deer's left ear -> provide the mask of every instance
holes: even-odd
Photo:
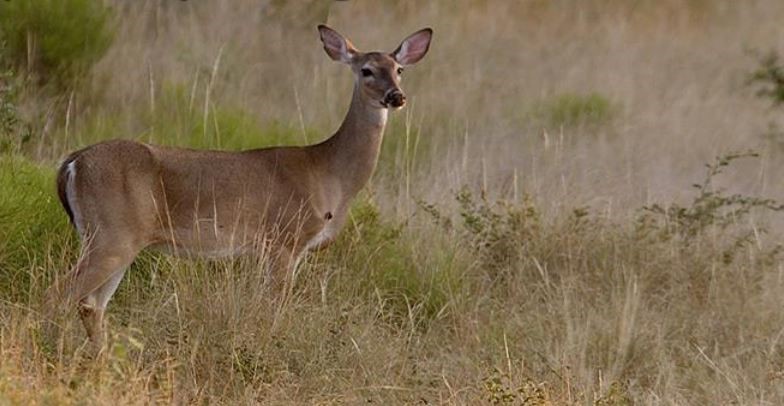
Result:
[[[428,52],[433,33],[432,29],[426,28],[413,33],[405,39],[404,39],[397,49],[391,53],[394,59],[400,64],[404,66],[415,64],[424,57],[427,52]]]

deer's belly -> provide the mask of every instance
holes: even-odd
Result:
[[[192,228],[182,228],[169,231],[165,237],[151,248],[178,256],[217,258],[233,257],[251,253],[265,244],[265,236],[255,227],[247,228],[210,226],[210,224],[200,224]]]
[[[211,244],[207,245],[201,244],[188,244],[165,242],[153,245],[150,247],[154,250],[166,253],[174,256],[187,257],[197,257],[214,259],[225,258],[229,258],[248,254],[254,251],[251,244]]]

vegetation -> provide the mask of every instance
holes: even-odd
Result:
[[[17,150],[20,146],[30,140],[30,129],[20,116],[18,109],[18,98],[20,90],[19,80],[15,77],[13,69],[8,68],[0,72],[0,152],[9,152]],[[0,60],[2,60],[2,55],[0,52]]]
[[[482,1],[339,2],[329,10],[329,24],[343,28],[365,49],[406,33],[398,24],[378,24],[393,16],[406,26],[434,25],[436,35],[429,59],[402,74],[410,103],[403,111],[392,113],[377,174],[353,206],[348,224],[332,247],[309,256],[298,269],[293,296],[281,306],[261,291],[263,259],[189,260],[147,251],[133,264],[109,308],[109,352],[95,360],[89,356],[75,310],[48,306],[49,289],[77,258],[79,245],[54,192],[54,170],[68,150],[117,137],[186,147],[236,149],[320,141],[332,131],[344,114],[351,86],[349,75],[323,55],[313,35],[293,35],[264,19],[296,16],[296,10],[259,10],[257,1],[237,0],[229,8],[216,3],[166,2],[155,8],[144,2],[67,0],[84,21],[104,21],[93,27],[72,23],[77,13],[40,1],[0,2],[0,31],[6,43],[0,77],[0,403],[102,404],[106,403],[377,404],[784,404],[784,349],[779,340],[783,324],[781,154],[756,136],[771,114],[768,101],[776,101],[778,62],[762,60],[751,82],[767,102],[761,103],[733,81],[750,69],[742,55],[750,40],[764,50],[777,45],[784,5],[774,0],[753,0],[717,7],[706,1],[658,1],[511,2],[489,6]],[[13,12],[58,20],[36,26],[37,76],[71,88],[53,87],[56,101],[42,96],[13,37],[25,19],[4,20]],[[62,36],[49,66],[43,38]],[[618,137],[578,137],[612,130]],[[66,44],[85,35],[84,48]],[[79,84],[63,79],[80,70]]]
[[[766,54],[756,53],[755,54],[759,64],[758,68],[751,73],[747,80],[747,84],[756,88],[756,92],[757,96],[770,101],[774,107],[779,107],[784,101],[784,68],[779,61],[779,56],[777,52],[772,51]],[[772,147],[779,151],[784,150],[784,131],[782,131],[777,121],[775,120],[769,122],[767,130],[763,134],[763,138]]]
[[[86,74],[94,63],[104,55],[112,41],[111,18],[110,10],[100,1],[92,0],[32,0],[28,1],[8,1],[0,5],[0,37],[4,42],[8,59],[15,66],[37,77],[41,82],[54,84],[58,86],[69,86]]]
[[[20,157],[7,156],[0,158],[0,188],[3,192],[0,198],[0,267],[3,271],[0,275],[0,291],[5,299],[26,301],[31,299],[30,291],[37,284],[46,283],[41,274],[30,270],[46,268],[54,260],[65,260],[72,259],[76,256],[63,257],[63,252],[70,240],[71,232],[67,224],[68,220],[62,216],[59,202],[53,191],[54,173]]]
[[[596,92],[593,92],[585,95],[568,93],[556,96],[540,104],[536,109],[534,116],[543,122],[545,126],[555,129],[564,127],[583,126],[599,126],[608,123],[616,113],[617,107],[613,105],[608,98]]]
[[[757,55],[760,66],[750,76],[748,80],[750,84],[758,86],[757,95],[763,98],[770,99],[775,106],[784,103],[784,67],[780,64],[778,53],[773,51],[764,55]]]

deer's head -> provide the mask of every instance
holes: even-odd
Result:
[[[355,75],[357,84],[361,97],[372,106],[379,108],[399,108],[405,105],[406,97],[400,86],[401,75],[405,67],[415,64],[424,57],[428,50],[432,36],[432,30],[428,28],[420,30],[409,36],[392,52],[370,52],[364,53],[357,50],[350,41],[334,30],[324,25],[318,27],[325,51],[334,60],[349,65]]]

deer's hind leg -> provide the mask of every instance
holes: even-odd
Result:
[[[109,239],[102,235],[100,241],[94,239],[84,246],[82,257],[76,267],[75,277],[70,293],[71,302],[77,304],[80,316],[90,340],[96,347],[101,348],[103,341],[103,318],[107,304],[117,289],[126,271],[142,247],[120,239]]]

